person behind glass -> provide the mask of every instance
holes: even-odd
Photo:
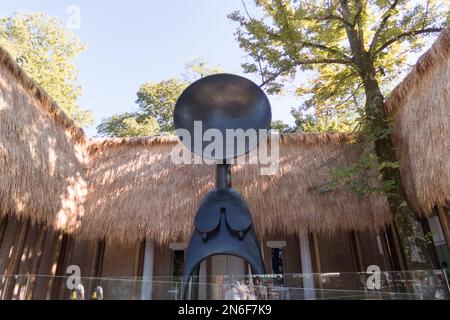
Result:
[[[84,287],[82,284],[78,284],[78,286],[72,291],[71,296],[71,300],[84,300],[85,298],[85,292]]]
[[[260,278],[258,276],[255,280],[255,284],[254,289],[256,297],[256,300],[266,300],[268,299],[267,294],[267,289],[263,284]]]
[[[244,300],[256,300],[256,298],[255,289],[253,283],[249,280],[251,279],[246,278],[244,281],[245,286],[246,290],[246,299]]]
[[[97,286],[92,294],[91,299],[94,300],[103,300],[103,288],[101,286]]]

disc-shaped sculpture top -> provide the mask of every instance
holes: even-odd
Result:
[[[270,127],[271,119],[271,109],[269,101],[266,95],[259,86],[247,79],[236,75],[228,74],[217,74],[205,77],[191,84],[180,96],[176,104],[174,114],[174,122],[177,134],[188,149],[202,157],[217,160],[226,160],[241,156],[256,148],[259,143],[267,137],[267,131]]]

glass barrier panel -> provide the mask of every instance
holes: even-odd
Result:
[[[186,285],[186,298],[192,300],[301,300],[305,299],[356,300],[417,300],[450,299],[450,288],[449,281],[450,269],[444,270],[425,270],[398,272],[362,273],[285,274],[194,276]],[[14,276],[0,276],[0,299],[13,299],[17,300],[34,299],[49,299],[66,300],[70,299],[89,300],[96,299],[119,300],[138,300],[142,299],[169,300],[178,300],[183,298],[184,283],[181,277],[172,277],[156,276],[150,279],[127,277],[96,278],[80,277],[62,277],[35,275],[16,275]]]

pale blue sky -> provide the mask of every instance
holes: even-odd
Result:
[[[79,81],[83,89],[83,95],[79,101],[82,107],[92,110],[94,114],[95,125],[85,131],[91,136],[96,134],[95,126],[104,118],[116,113],[137,110],[136,93],[140,85],[147,81],[158,81],[179,76],[184,73],[186,63],[196,58],[204,58],[212,65],[220,65],[224,71],[243,75],[240,65],[246,58],[233,35],[237,25],[226,17],[233,11],[243,9],[241,0],[157,0],[148,1],[140,0],[117,1],[82,0],[14,0],[0,3],[0,16],[9,15],[17,11],[42,12],[58,17],[66,22],[70,16],[69,7],[75,5],[81,9],[81,29],[72,31],[87,45],[87,50],[81,54],[76,62],[79,69]],[[273,120],[281,120],[292,125],[294,120],[290,113],[291,108],[301,104],[297,97],[288,94],[283,97],[270,97],[272,106]],[[244,75],[258,83],[259,79],[255,76]],[[295,81],[301,82],[305,78],[300,74]],[[416,56],[411,57],[411,63],[415,61]],[[246,0],[252,13],[250,1]]]
[[[227,14],[235,10],[242,10],[241,0],[185,0],[146,1],[130,0],[126,1],[66,0],[53,1],[47,0],[17,0],[1,2],[0,7],[0,15],[9,15],[16,11],[44,12],[58,17],[66,21],[70,14],[66,12],[69,6],[76,5],[81,9],[81,29],[73,31],[87,46],[87,50],[80,55],[77,61],[79,72],[79,82],[83,88],[83,95],[80,99],[80,104],[94,112],[95,125],[85,131],[90,135],[96,134],[95,126],[104,118],[115,113],[136,110],[136,93],[140,85],[146,81],[157,81],[178,76],[185,72],[185,64],[190,60],[200,57],[204,58],[213,65],[220,65],[226,72],[242,74],[240,64],[245,58],[245,54],[239,47],[233,35],[237,25],[228,20]],[[271,97],[274,120],[279,119],[292,124],[294,120],[290,114],[291,107],[299,103],[294,97]],[[260,79],[245,75],[256,81]]]

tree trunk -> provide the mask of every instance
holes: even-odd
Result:
[[[375,154],[379,164],[398,163],[391,137],[389,133],[389,123],[385,112],[384,101],[376,76],[374,60],[370,53],[365,49],[363,35],[356,30],[355,19],[361,19],[354,16],[349,6],[348,0],[339,0],[343,17],[348,23],[345,27],[347,36],[352,54],[353,64],[359,74],[364,87],[366,99],[365,107],[366,125],[371,136],[369,140],[374,140]],[[432,267],[431,259],[425,243],[420,223],[407,198],[404,186],[401,177],[399,168],[394,166],[383,166],[380,171],[383,191],[387,198],[390,209],[394,217],[394,224],[399,233],[401,244],[405,252],[407,267],[411,269]]]
[[[390,209],[394,217],[394,223],[399,233],[402,246],[405,251],[406,260],[408,269],[432,268],[432,261],[426,242],[420,222],[408,200],[402,180],[399,168],[394,166],[383,166],[380,171],[382,180],[384,194],[386,195]],[[374,141],[375,153],[380,164],[389,163],[398,163],[392,139],[389,133],[389,125],[388,118],[385,113],[384,104],[384,99],[375,76],[375,69],[373,63],[368,59],[363,59],[365,60],[361,67],[361,74],[363,81],[366,97],[366,101],[365,108],[367,125],[373,136]]]

